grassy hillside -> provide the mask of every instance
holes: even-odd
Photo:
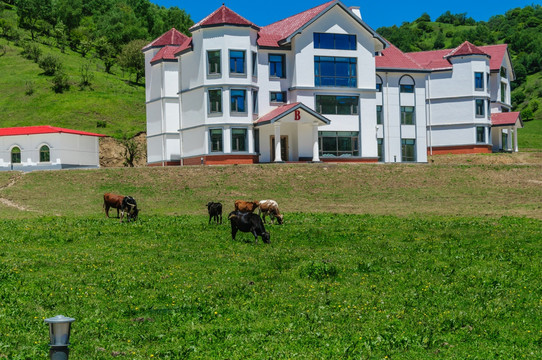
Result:
[[[4,69],[0,78],[0,114],[3,126],[51,125],[101,133],[108,135],[134,134],[145,130],[145,109],[144,86],[132,84],[127,73],[123,74],[118,68],[114,68],[113,75],[105,73],[101,61],[95,58],[84,58],[68,49],[64,55],[55,47],[38,44],[43,54],[53,54],[59,57],[69,77],[70,89],[61,94],[55,93],[52,89],[51,77],[45,75],[36,63],[21,56],[22,48],[1,38],[0,43],[6,46],[6,53],[0,57],[0,69]],[[88,63],[93,77],[90,88],[81,89],[78,85],[81,81],[81,67]],[[28,94],[31,88],[33,93]]]

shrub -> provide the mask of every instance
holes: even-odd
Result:
[[[41,49],[38,44],[37,44],[33,42],[22,43],[23,50],[22,53],[23,57],[24,57],[37,63],[39,62],[41,55]]]
[[[300,268],[300,275],[303,277],[307,277],[314,280],[320,281],[322,280],[336,277],[338,274],[338,268],[333,264],[329,261],[313,261],[303,264]]]
[[[60,60],[57,56],[51,54],[47,54],[41,58],[38,64],[40,68],[44,71],[44,74],[49,76],[54,75],[62,70],[62,64]]]
[[[52,80],[53,85],[52,88],[56,93],[62,93],[70,88],[68,77],[63,71],[57,71],[54,75],[53,79]]]
[[[81,79],[79,83],[80,88],[83,89],[87,87],[90,87],[94,78],[94,75],[90,69],[91,67],[90,63],[86,63],[86,64],[81,65],[80,71],[80,75]]]
[[[104,120],[98,120],[96,123],[96,127],[99,128],[106,128],[107,124],[108,123]]]
[[[30,96],[34,93],[34,85],[35,85],[33,81],[26,81],[25,86],[25,95]]]

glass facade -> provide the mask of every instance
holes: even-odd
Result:
[[[343,87],[357,87],[357,58],[337,57],[333,57],[315,56],[314,60],[315,70],[314,68],[315,80],[315,85],[318,86]]]
[[[323,131],[319,133],[319,143],[320,155],[324,157],[337,157],[341,156],[345,157],[354,156],[359,156],[358,143],[359,132],[349,132]]]
[[[321,95],[316,95],[316,111],[322,114],[330,114],[349,115],[353,115],[358,114],[358,106],[359,100],[357,96],[343,96]]]
[[[313,39],[314,41],[314,48],[321,49],[326,49],[349,50],[356,50],[357,46],[356,37],[355,35],[342,34],[320,33],[314,33]]]

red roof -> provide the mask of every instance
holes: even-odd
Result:
[[[274,47],[279,47],[279,42],[287,38],[297,30],[301,28],[331,5],[337,3],[337,0],[333,0],[313,8],[261,28],[259,33],[258,44],[259,46]]]
[[[491,116],[491,122],[493,126],[512,126],[516,124],[519,119],[521,125],[521,123],[520,112],[503,112],[501,113],[492,113]]]
[[[168,31],[144,47],[141,51],[145,51],[151,48],[156,47],[161,47],[169,45],[175,45],[179,46],[185,42],[188,37],[180,32],[174,28],[173,28]]]
[[[80,135],[92,136],[101,137],[105,137],[105,135],[74,130],[56,127],[47,125],[43,126],[36,126],[18,127],[4,128],[0,128],[0,136],[5,136],[28,135],[42,134],[57,133],[64,133]]]
[[[176,57],[175,56],[176,50],[180,47],[176,46],[165,46],[159,50],[155,56],[151,59],[150,63],[153,64],[162,60],[165,60],[176,61]]]
[[[297,103],[288,104],[280,106],[258,119],[255,123],[259,123],[268,122],[274,119],[287,112],[298,105],[302,103],[299,102],[295,102]]]
[[[465,41],[465,42],[456,48],[451,51],[450,53],[445,56],[445,58],[455,57],[456,56],[477,55],[484,55],[490,57],[487,53],[482,50],[471,43],[467,41]]]
[[[409,54],[404,53],[394,45],[390,45],[390,46],[382,51],[382,55],[375,57],[376,67],[382,69],[411,69],[420,70],[425,69],[411,58]]]
[[[496,71],[500,70],[500,68],[503,62],[504,56],[507,55],[508,49],[508,44],[500,44],[498,45],[494,45],[482,46],[479,48],[491,56],[490,63],[490,69]]]
[[[448,48],[445,50],[440,50],[420,52],[408,53],[408,56],[418,63],[424,68],[430,70],[445,69],[452,68],[451,63],[444,57],[451,52]]]
[[[282,117],[287,115],[293,111],[298,109],[302,109],[319,120],[326,124],[330,123],[329,119],[311,109],[302,103],[297,101],[296,103],[286,104],[278,107],[255,121],[254,124],[259,125],[266,123],[271,123],[278,120]]]
[[[189,29],[191,32],[201,27],[207,27],[221,25],[232,25],[249,26],[259,30],[259,27],[254,24],[233,11],[224,5],[222,6],[193,26]]]

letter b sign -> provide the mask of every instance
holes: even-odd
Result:
[[[294,115],[295,115],[294,119],[297,121],[301,119],[301,117],[300,110],[295,110]]]

